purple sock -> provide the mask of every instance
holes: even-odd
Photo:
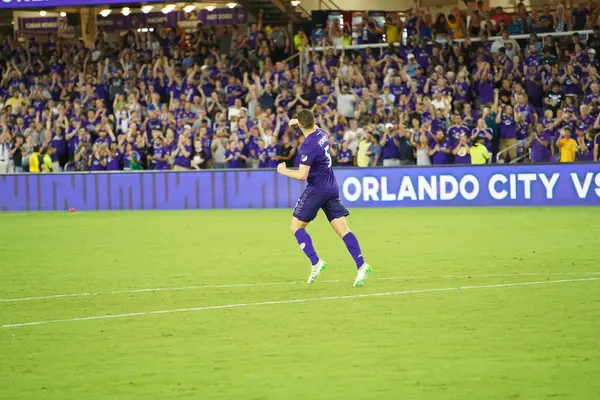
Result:
[[[319,259],[315,250],[310,236],[303,227],[295,232],[295,236],[300,247],[304,252],[309,259],[312,265],[316,265],[318,263]]]
[[[360,247],[360,246],[356,237],[352,232],[350,232],[344,236],[343,240],[350,254],[356,263],[357,269],[361,267],[364,263],[364,261]]]

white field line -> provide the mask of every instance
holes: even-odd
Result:
[[[117,291],[112,291],[90,292],[61,294],[42,296],[4,299],[0,299],[0,303],[4,303],[28,301],[67,298],[86,297],[93,296],[110,295],[129,294],[150,292],[177,291],[227,288],[250,287],[278,286],[289,285],[306,284],[304,282],[297,281],[293,282],[275,282],[236,284],[204,285],[177,287],[171,287],[147,288]],[[558,272],[554,273],[526,273],[492,274],[468,274],[454,275],[432,276],[414,276],[392,277],[385,277],[375,278],[375,280],[387,280],[450,279],[457,279],[469,277],[501,277],[540,276],[587,275],[600,275],[600,272]],[[326,283],[335,283],[346,282],[343,280],[319,280],[319,282]]]
[[[1,325],[0,329],[22,327],[58,323],[123,318],[161,314],[166,314],[186,312],[193,312],[222,309],[262,306],[312,302],[375,297],[393,296],[397,295],[408,294],[437,292],[456,291],[478,289],[488,289],[553,284],[579,282],[600,281],[600,278],[587,278],[555,280],[525,282],[501,284],[451,287],[423,289],[386,292],[324,297],[295,299],[290,300],[241,303],[210,306],[190,308],[150,311],[110,315],[102,315],[65,319],[39,321]]]

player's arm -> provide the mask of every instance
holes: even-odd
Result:
[[[299,168],[296,170],[292,170],[287,168],[285,163],[280,163],[277,167],[278,173],[290,178],[301,181],[305,181],[307,178],[309,173],[310,167],[309,165],[300,164]]]

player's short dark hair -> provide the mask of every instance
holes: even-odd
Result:
[[[298,116],[297,117],[300,124],[303,128],[308,129],[314,127],[315,119],[311,111],[307,109],[303,109],[298,112]]]

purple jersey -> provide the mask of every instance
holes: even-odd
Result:
[[[96,157],[96,155],[93,155],[92,158],[90,170],[91,168],[91,171],[98,171],[105,170],[104,164],[103,166],[102,163],[102,157]]]
[[[472,133],[473,136],[476,132],[478,138],[482,138],[484,140],[484,144],[490,153],[492,152],[492,143],[490,139],[488,139],[487,134],[489,134],[493,137],[494,136],[494,132],[492,128],[487,128],[483,129],[475,128]]]
[[[594,146],[594,139],[585,136],[583,140],[585,147],[581,146],[578,142],[578,146],[579,150],[577,159],[580,161],[594,161],[594,151],[593,153]]]
[[[345,150],[341,149],[338,153],[337,160],[338,158],[338,165],[341,166],[345,167],[349,167],[353,166],[353,158],[352,151],[349,149]]]
[[[121,153],[117,150],[114,158],[111,153],[108,155],[107,160],[106,170],[109,171],[115,171],[120,169],[121,157],[122,159]]]
[[[167,155],[169,154],[168,148],[164,146],[160,146],[154,145],[154,155],[157,156],[162,159],[163,158]],[[155,163],[155,170],[164,170],[168,169],[168,164],[166,161],[162,161],[156,160]]]
[[[549,147],[544,146],[534,137],[532,138],[531,155],[531,160],[533,163],[542,162],[549,162],[551,154]],[[542,133],[537,135],[541,140],[548,142],[548,146],[552,141],[552,132],[549,130],[544,130]]]
[[[513,115],[508,115],[504,113],[501,114],[500,131],[500,139],[515,139],[517,135],[517,128],[515,120]]]
[[[307,136],[298,153],[300,157],[300,164],[310,166],[309,174],[307,178],[308,184],[305,190],[297,202],[292,215],[300,221],[308,222],[312,221],[316,216],[319,210],[323,210],[327,218],[330,222],[335,219],[341,218],[349,215],[348,211],[340,200],[338,186],[332,168],[332,161],[330,153],[330,146],[328,134],[320,128],[316,128],[316,130]]]
[[[269,162],[268,158],[267,149],[266,148],[260,149],[260,148],[256,150],[256,157],[258,160],[258,167],[261,168],[269,168]]]
[[[300,164],[310,166],[310,170],[307,179],[308,187],[316,191],[321,192],[338,193],[339,189],[332,169],[332,161],[330,153],[330,147],[328,135],[324,130],[317,128],[315,131],[307,136],[299,151],[300,155]]]
[[[448,130],[447,134],[452,142],[454,144],[458,143],[460,139],[460,137],[465,136],[469,136],[470,131],[468,127],[464,125],[452,125]]]
[[[269,168],[276,168],[279,161],[274,158],[278,156],[278,155],[280,151],[279,146],[275,145],[272,145],[266,148],[267,156],[267,163]]]

